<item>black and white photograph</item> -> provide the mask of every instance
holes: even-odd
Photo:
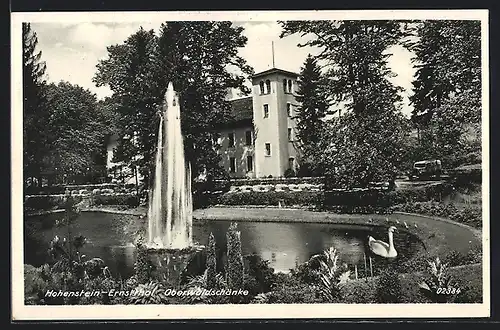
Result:
[[[11,17],[12,59],[12,238],[13,318],[23,320],[102,318],[125,319],[411,317],[490,317],[489,258],[488,10],[345,11],[12,13]]]

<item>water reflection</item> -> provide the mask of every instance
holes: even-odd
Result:
[[[368,227],[355,227],[343,225],[323,224],[239,222],[238,227],[241,232],[243,254],[258,254],[264,259],[269,260],[270,266],[276,270],[285,272],[306,261],[313,255],[319,253],[332,246],[340,252],[340,261],[349,265],[353,268],[357,264],[358,271],[365,269],[366,237],[371,235],[378,239],[386,239],[386,233],[384,229],[378,230]],[[72,231],[88,238],[88,243],[82,250],[89,258],[99,257],[104,260],[112,272],[126,278],[133,274],[135,258],[135,249],[132,243],[138,229],[145,225],[144,221],[140,221],[136,217],[119,215],[95,213],[83,213]],[[202,225],[198,224],[193,227],[193,240],[207,246],[209,233],[213,231],[216,241],[217,253],[222,264],[225,257],[226,247],[226,233],[230,223],[226,221],[211,221]],[[37,266],[46,262],[46,254],[40,252],[48,247],[48,242],[56,235],[64,236],[64,231],[60,228],[51,227],[39,230],[39,240],[26,246],[25,262]],[[406,257],[413,254],[418,243],[413,237],[401,232],[395,238],[396,250]],[[41,221],[40,217],[35,217],[34,221]]]

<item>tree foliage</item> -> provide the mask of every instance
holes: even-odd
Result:
[[[480,98],[478,94],[471,91],[466,91],[461,93],[443,101],[440,107],[433,109],[433,114],[425,127],[420,130],[420,141],[412,151],[414,159],[427,159],[429,158],[440,159],[446,168],[451,168],[466,164],[474,164],[481,163],[481,113]]]
[[[113,92],[123,124],[121,135],[137,133],[137,151],[140,156],[138,161],[141,173],[149,179],[158,127],[158,110],[160,109],[168,82],[172,82],[179,95],[181,106],[181,121],[187,161],[192,162],[193,178],[206,171],[208,175],[216,176],[220,172],[219,159],[214,147],[215,128],[228,117],[230,109],[229,102],[225,100],[227,88],[234,88],[249,92],[244,85],[245,77],[253,71],[237,53],[239,48],[245,46],[247,39],[242,34],[243,28],[232,26],[230,22],[170,22],[161,25],[158,37],[153,31],[141,29],[132,35],[122,44],[108,46],[108,58],[99,62],[94,80],[98,86],[108,85]],[[130,155],[123,155],[123,160],[130,163]]]
[[[47,128],[48,116],[47,109],[44,105],[43,90],[43,86],[45,83],[44,76],[46,68],[45,62],[41,60],[42,51],[37,51],[38,38],[35,31],[33,31],[29,23],[23,23],[22,27],[23,49],[23,126],[24,174],[25,179],[32,177],[40,178],[43,166],[43,159],[45,151],[48,146],[44,132]],[[41,184],[41,180],[37,183]]]
[[[428,124],[436,108],[440,108],[447,99],[454,93],[460,93],[470,91],[480,91],[481,87],[481,26],[480,21],[446,20],[428,20],[410,25],[409,31],[415,36],[404,45],[416,55],[413,60],[415,69],[417,69],[413,83],[413,95],[409,98],[414,107],[411,119],[421,124]]]
[[[297,137],[303,153],[301,163],[312,163],[313,150],[317,148],[325,126],[323,121],[329,106],[328,98],[325,87],[327,82],[322,75],[321,70],[315,58],[309,54],[301,70],[298,85],[297,95],[295,97],[299,104],[296,115],[297,125]]]
[[[102,157],[104,141],[104,120],[97,108],[97,100],[95,94],[79,86],[65,82],[61,82],[57,85],[52,83],[46,86],[44,92],[47,106],[50,110],[50,117],[48,121],[48,126],[45,130],[48,135],[47,140],[49,147],[45,159],[46,167],[60,173],[71,175],[86,173],[93,165],[98,154]]]
[[[387,60],[390,55],[387,49],[398,44],[407,34],[398,21],[291,21],[281,23],[283,30],[282,36],[298,33],[309,37],[307,42],[298,46],[308,46],[319,47],[322,51],[315,58],[325,66],[325,76],[328,80],[327,90],[333,101],[338,104],[343,103],[346,111],[346,115],[329,121],[314,155],[316,171],[327,175],[334,184],[343,187],[364,186],[371,181],[392,180],[403,159],[404,142],[408,133],[405,129],[405,121],[400,109],[401,97],[398,93],[402,90],[389,80],[393,74],[387,66]]]

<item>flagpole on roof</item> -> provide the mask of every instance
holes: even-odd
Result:
[[[272,41],[272,68],[275,68],[275,63],[274,48],[274,41]]]

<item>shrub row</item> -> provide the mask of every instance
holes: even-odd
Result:
[[[92,202],[96,205],[125,205],[131,207],[135,207],[139,206],[139,198],[135,195],[95,195],[97,196],[93,196],[93,198]]]
[[[296,206],[294,205],[314,207],[327,210],[338,213],[346,214],[361,213],[365,214],[376,213],[384,213],[388,208],[385,203],[375,204],[377,203],[368,199],[373,196],[368,194],[353,200],[352,195],[349,191],[344,195],[338,192],[331,193],[327,193],[319,191],[304,191],[300,192],[284,191],[252,192],[236,192],[228,194],[224,194],[213,198],[212,203],[232,206],[243,205],[276,206],[280,204],[284,206]],[[351,199],[348,203],[350,197]]]
[[[226,205],[256,205],[275,206],[281,203],[287,205],[321,205],[323,198],[323,193],[321,192],[306,191],[298,192],[278,192],[274,191],[270,192],[255,192],[238,192],[222,195],[216,198],[216,203]]]
[[[450,195],[454,189],[453,185],[449,183],[443,183],[439,184],[426,186],[394,191],[388,192],[388,200],[391,205],[408,203],[413,202],[440,201],[444,197]]]
[[[253,185],[286,184],[300,184],[304,183],[313,184],[324,184],[324,177],[290,177],[288,178],[270,178],[248,179],[234,179],[229,182],[233,186]]]
[[[65,194],[66,190],[72,191],[76,190],[77,191],[86,190],[90,192],[96,189],[101,190],[106,189],[110,189],[116,192],[124,192],[136,189],[134,184],[118,185],[109,183],[107,184],[98,184],[76,185],[66,185],[48,186],[40,188],[36,187],[32,187],[26,188],[25,194],[28,195],[40,194],[47,195],[54,195]]]
[[[25,199],[24,206],[25,210],[32,211],[43,211],[63,208],[66,196],[62,195],[51,195],[53,196],[41,195],[39,196],[36,195],[30,196]],[[132,195],[93,195],[91,202],[95,205],[126,205],[130,207],[135,207],[139,205],[139,201],[136,195]],[[77,203],[82,201],[85,198],[81,196],[72,196]],[[86,198],[90,200],[90,197]]]
[[[234,192],[220,196],[217,201],[219,204],[234,205],[277,205],[280,200],[288,204],[309,205],[316,205],[328,208],[331,207],[364,207],[368,206],[381,207],[389,207],[392,205],[433,200],[438,200],[443,196],[450,193],[453,188],[449,185],[437,185],[431,187],[412,190],[392,191],[388,193],[386,190],[378,189],[340,190],[324,191],[276,191],[272,190],[268,191],[256,191]]]
[[[363,190],[344,190],[328,191],[324,193],[324,198],[323,203],[325,207],[336,206],[347,206],[351,207],[358,206],[378,206],[385,207],[389,206],[388,202],[390,202],[388,193],[386,191],[378,189],[365,189]]]
[[[45,196],[30,196],[25,198],[24,205],[25,210],[34,211],[43,211],[56,209],[63,208],[66,198],[64,195],[54,196],[49,196],[43,195]],[[82,196],[72,196],[77,203],[82,201]]]
[[[482,227],[482,210],[480,205],[474,205],[468,206],[462,209],[459,209],[451,203],[441,203],[433,201],[426,202],[414,202],[396,205],[391,207],[391,211],[396,211],[442,217],[450,219],[473,227],[480,228]]]

